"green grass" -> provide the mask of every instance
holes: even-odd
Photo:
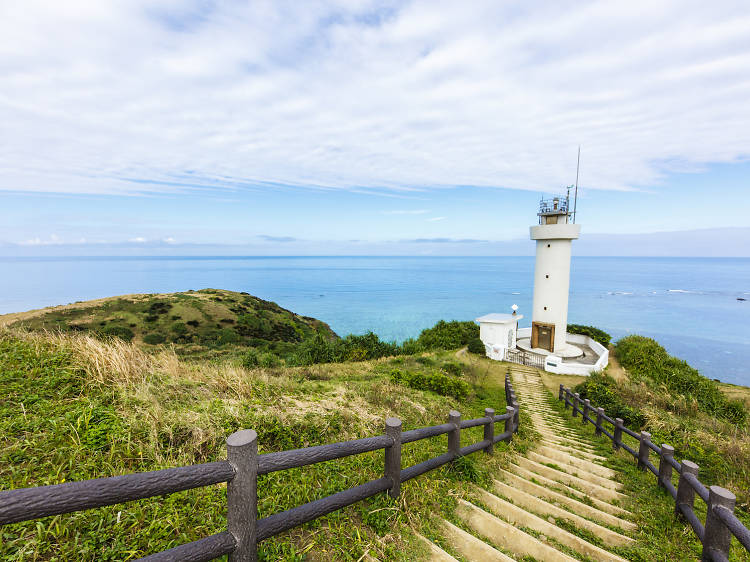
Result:
[[[312,318],[300,316],[277,305],[245,293],[211,289],[167,294],[133,295],[52,308],[38,313],[19,314],[9,325],[34,330],[59,330],[65,332],[87,332],[153,346],[166,343],[175,346],[180,352],[188,354],[233,350],[238,347],[254,346],[282,355],[292,352],[298,344],[317,335],[329,339],[337,339],[335,333],[324,323]]]
[[[639,528],[633,536],[636,540],[635,545],[627,548],[616,549],[617,554],[628,560],[643,562],[655,560],[693,560],[700,559],[701,545],[688,524],[674,514],[675,503],[670,494],[656,484],[656,478],[651,472],[638,469],[634,458],[624,450],[613,451],[611,440],[603,434],[600,438],[594,437],[594,427],[591,423],[581,424],[580,417],[572,418],[570,409],[564,409],[562,403],[555,401],[552,408],[559,412],[566,425],[580,432],[586,441],[595,447],[595,453],[607,458],[606,466],[617,471],[617,480],[623,484],[622,492],[628,496],[622,506],[633,514],[632,520]],[[727,480],[722,481],[721,475],[702,470],[698,478],[707,485],[716,484],[727,486]],[[730,561],[749,561],[750,556],[737,541],[733,540]],[[741,501],[736,513],[746,526],[750,527],[750,517]],[[705,523],[705,503],[696,495],[695,506],[700,520]],[[638,449],[638,441],[624,434],[623,439],[631,448]],[[730,459],[716,457],[725,468],[733,463]],[[676,454],[677,459],[692,459],[696,456]],[[652,451],[650,460],[658,467],[658,458]],[[656,443],[662,444],[658,434],[651,439]],[[674,471],[673,484],[677,486],[678,475]],[[736,482],[730,478],[729,482]]]
[[[434,352],[429,368],[412,355],[379,361],[290,368],[246,369],[231,361],[189,361],[165,352],[159,355],[139,355],[138,377],[123,368],[104,379],[90,366],[126,348],[82,340],[82,336],[48,336],[9,331],[0,332],[0,488],[7,489],[58,483],[225,459],[225,437],[241,428],[258,430],[260,453],[382,434],[385,417],[396,415],[402,419],[404,430],[445,422],[449,409],[458,409],[465,418],[482,417],[486,406],[504,410],[504,368],[485,359],[457,360],[453,352]],[[0,527],[0,560],[130,560],[225,530],[225,486],[220,485],[118,505]],[[413,538],[413,528],[431,536],[433,515],[449,515],[457,498],[469,493],[469,483],[481,481],[518,446],[526,446],[523,430],[511,447],[501,443],[493,457],[479,453],[404,484],[398,501],[381,494],[264,542],[260,549],[262,560],[358,560],[367,550],[382,560],[414,560],[423,549]],[[259,480],[259,509],[261,518],[382,476],[382,451],[263,476]],[[431,370],[460,363],[461,379],[472,389],[466,397],[459,399],[393,384],[388,375],[395,366],[407,373]],[[402,465],[406,467],[446,452],[445,436],[404,446]],[[462,431],[462,445],[482,439],[482,427]]]

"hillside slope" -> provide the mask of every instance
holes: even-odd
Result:
[[[0,325],[38,330],[73,332],[87,331],[106,336],[115,336],[135,343],[153,345],[167,343],[176,345],[179,352],[196,352],[211,349],[241,346],[263,347],[278,351],[287,351],[299,343],[319,334],[328,339],[337,339],[336,335],[327,324],[313,318],[298,315],[273,303],[248,294],[216,289],[162,294],[132,294],[0,316]]]
[[[203,361],[177,357],[171,348],[160,347],[150,354],[134,343],[96,338],[86,333],[44,333],[0,328],[0,490],[65,482],[221,460],[226,457],[225,437],[238,429],[251,428],[258,432],[260,453],[292,449],[382,434],[385,418],[398,415],[406,430],[443,423],[450,409],[457,409],[468,419],[482,416],[487,406],[503,412],[505,366],[468,353],[456,359],[455,350],[353,363],[247,369],[234,359]],[[362,560],[366,552],[377,559],[403,562],[423,559],[423,546],[415,540],[414,529],[429,535],[431,514],[447,517],[459,497],[469,496],[472,482],[478,482],[526,438],[524,426],[511,445],[497,444],[495,456],[478,454],[405,483],[398,501],[381,494],[261,543],[260,561],[299,561]],[[137,558],[225,530],[226,487],[210,486],[164,496],[5,526],[0,534],[0,560],[121,560]],[[382,450],[259,477],[259,510],[261,518],[383,476]],[[395,370],[404,375],[460,380],[469,392],[457,398],[394,381]],[[444,435],[403,448],[404,467],[446,453]],[[482,440],[482,426],[463,431],[464,444]]]

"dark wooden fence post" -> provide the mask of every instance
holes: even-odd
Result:
[[[707,511],[702,554],[701,561],[708,561],[714,560],[712,553],[722,554],[724,559],[728,557],[732,537],[732,533],[728,527],[720,520],[714,512],[714,508],[727,510],[733,512],[735,507],[736,499],[735,495],[729,491],[719,486],[709,486],[709,498],[707,504]]]
[[[402,423],[400,419],[393,417],[388,417],[385,422],[385,432],[387,436],[393,438],[393,445],[385,448],[385,472],[384,476],[391,479],[392,485],[388,492],[390,498],[396,498],[400,495],[401,472],[401,444]]]
[[[578,393],[574,393],[571,401],[572,403],[572,417],[577,417],[579,410],[578,405],[578,401],[580,394]]]
[[[661,450],[659,467],[658,484],[664,488],[666,482],[671,482],[672,476],[672,465],[667,461],[674,457],[674,449],[671,445],[665,444],[661,444]]]
[[[602,436],[602,425],[604,413],[604,409],[600,407],[596,409],[597,413],[595,429],[595,436]]]
[[[452,455],[455,458],[459,456],[460,448],[460,429],[461,415],[458,411],[452,410],[449,412],[448,423],[453,424],[455,429],[450,431],[448,434],[448,450]]]
[[[589,412],[591,408],[590,403],[590,399],[585,399],[584,402],[584,407],[582,417],[582,422],[583,424],[587,423],[587,417],[589,416]]]
[[[640,443],[638,455],[638,461],[637,465],[639,469],[646,470],[646,463],[649,459],[650,448],[649,445],[651,437],[650,433],[645,431],[641,431],[640,438]]]
[[[494,444],[494,422],[495,410],[491,408],[485,408],[485,417],[489,418],[488,422],[484,424],[484,434],[483,439],[490,443],[483,449],[485,453],[489,454],[493,454]]]
[[[623,419],[619,418],[616,418],[615,421],[613,445],[613,449],[617,450],[621,447],[622,441],[622,436],[624,424]]]
[[[513,420],[514,428],[513,432],[515,433],[517,432],[519,427],[520,407],[518,401],[514,399],[512,405],[514,409],[514,413]]]
[[[234,537],[236,544],[236,548],[229,556],[229,562],[257,562],[257,544],[256,524],[257,520],[257,473],[258,469],[257,446],[257,433],[253,430],[239,430],[226,439],[228,460],[236,472],[234,478],[227,483],[227,524],[228,530]]]
[[[512,406],[506,406],[506,412],[509,416],[505,421],[504,432],[510,432],[511,434],[506,440],[506,442],[510,442],[512,438],[512,435],[515,431],[513,427],[514,420],[515,410]]]
[[[694,462],[687,460],[683,460],[681,463],[681,473],[678,484],[677,492],[677,496],[675,500],[675,511],[678,516],[683,516],[679,506],[686,505],[693,509],[694,504],[695,491],[690,483],[685,480],[684,475],[687,474],[691,474],[697,477],[699,470],[699,466]]]
[[[567,410],[569,399],[569,389],[565,388],[564,387],[563,398],[563,405],[565,410]]]
[[[564,385],[561,383],[559,386],[559,390],[558,399],[559,401],[563,401],[564,389]]]

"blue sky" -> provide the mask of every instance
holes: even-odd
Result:
[[[527,239],[540,195],[560,192],[575,179],[576,149],[582,145],[579,216],[585,235],[616,234],[623,254],[635,234],[733,227],[733,243],[716,254],[749,255],[750,233],[745,201],[750,191],[750,6],[745,2],[576,3],[546,2],[510,7],[477,0],[468,7],[452,2],[150,2],[6,2],[0,9],[0,143],[0,254],[38,254],[146,252],[291,253],[487,253],[527,251],[505,243]],[[693,244],[687,235],[683,248],[664,250],[690,254]],[[727,234],[711,233],[719,245]]]

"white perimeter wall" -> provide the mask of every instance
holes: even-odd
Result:
[[[574,344],[584,344],[589,346],[599,357],[596,363],[592,365],[579,363],[569,362],[563,363],[562,359],[553,355],[547,357],[545,361],[545,371],[558,374],[565,374],[587,376],[594,372],[602,371],[608,364],[609,350],[588,336],[576,334],[567,334],[567,341]]]
[[[570,343],[575,344],[584,344],[589,346],[593,351],[600,356],[595,365],[589,365],[567,362],[563,363],[562,359],[553,355],[548,357],[545,362],[545,371],[560,374],[569,374],[587,376],[593,372],[602,371],[608,364],[609,350],[588,336],[576,334],[567,334],[566,340]],[[519,328],[517,332],[517,338],[524,339],[531,337],[531,328]]]

